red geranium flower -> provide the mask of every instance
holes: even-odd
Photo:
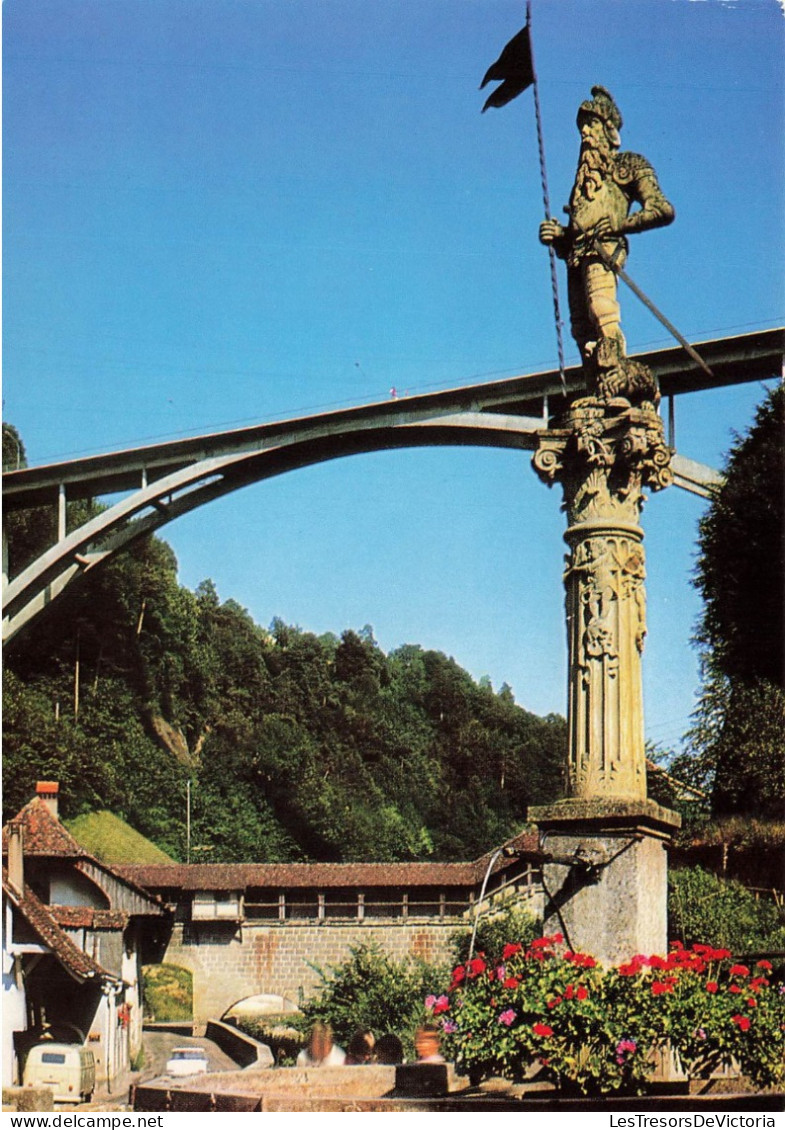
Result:
[[[542,1037],[550,1037],[553,1033],[553,1029],[548,1025],[537,1022],[532,1027],[532,1029],[535,1034]]]
[[[576,991],[576,995],[578,1000],[585,1000],[589,995],[588,989],[584,986],[579,986]]]
[[[470,977],[476,977],[486,970],[486,964],[482,957],[477,957],[468,963],[467,969]]]
[[[558,996],[546,1002],[546,1006],[550,1009],[557,1007],[561,1003],[563,998]]]
[[[742,992],[742,988],[736,984],[730,986],[728,991],[732,993],[738,994]]]
[[[618,967],[618,973],[622,976],[633,976],[638,974],[641,970],[642,966],[637,961],[634,960],[630,962],[623,964]]]
[[[520,983],[519,979],[514,977],[508,977],[503,983],[503,987],[507,989],[514,989],[518,987]]]
[[[756,968],[762,969],[768,971],[772,971],[772,964],[767,960],[763,959],[756,963]]]
[[[738,1026],[741,1031],[747,1031],[750,1027],[751,1023],[750,1019],[744,1016],[737,1014],[732,1017],[732,1021]]]
[[[711,982],[707,982],[705,988],[710,993],[716,993],[718,990],[718,983],[714,981],[709,981]]]
[[[521,951],[523,947],[520,943],[507,943],[504,947],[502,955],[502,959],[506,961],[513,956]]]
[[[750,972],[747,966],[740,964],[734,964],[729,971],[731,976],[735,976],[748,977]]]
[[[651,992],[654,995],[659,995],[673,992],[674,987],[671,982],[661,981],[656,981],[652,983]]]

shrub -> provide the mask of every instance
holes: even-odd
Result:
[[[394,960],[373,943],[350,948],[350,957],[341,964],[324,969],[313,965],[323,982],[316,996],[301,1007],[310,1028],[317,1021],[331,1025],[336,1042],[345,1047],[357,1028],[367,1028],[377,1035],[389,1032],[400,1036],[408,1056],[413,1052],[413,1034],[423,1015],[423,998],[446,979],[449,970],[415,959]]]
[[[512,939],[527,945],[542,932],[542,923],[525,909],[513,905],[505,908],[500,912],[481,915],[477,925],[474,952],[500,953],[505,943]],[[472,932],[472,927],[453,932],[450,940],[454,963],[466,962],[469,957]]]
[[[591,955],[566,951],[560,934],[534,940],[527,949],[519,943],[508,943],[493,961],[481,955],[455,968],[448,991],[427,1001],[445,1035],[445,1051],[472,1075],[499,1074],[518,1081],[537,1063],[555,1083],[587,1093],[640,1092],[645,1088],[655,1051],[669,1039],[690,1077],[734,1059],[757,1087],[777,1084],[785,1078],[785,996],[769,980],[770,963],[762,960],[755,969],[733,962],[727,950],[698,944],[688,949],[677,943],[666,957],[637,955],[616,968],[603,969]]]
[[[771,902],[758,900],[737,881],[721,879],[699,867],[671,871],[669,875],[669,935],[688,945],[708,937],[734,953],[785,950],[785,918],[781,909]]]

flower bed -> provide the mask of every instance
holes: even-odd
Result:
[[[426,1007],[442,1027],[445,1054],[473,1076],[500,1075],[519,1082],[536,1063],[558,1086],[587,1094],[642,1093],[651,1076],[656,1053],[671,1044],[689,1078],[699,1076],[733,1061],[757,1088],[765,1088],[785,1081],[785,986],[770,983],[771,964],[761,960],[752,968],[733,962],[728,951],[701,944],[686,948],[674,942],[667,957],[637,955],[615,968],[604,968],[590,955],[566,950],[561,934],[536,939],[526,948],[517,943],[509,943],[494,961],[482,954],[455,968],[448,991],[426,998]]]

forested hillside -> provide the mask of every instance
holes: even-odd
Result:
[[[527,806],[557,797],[566,736],[564,721],[558,717],[539,718],[516,706],[510,689],[475,681],[448,656],[409,643],[385,655],[369,629],[318,636],[277,620],[266,631],[232,599],[222,601],[209,580],[193,592],[178,584],[175,557],[165,541],[150,538],[93,574],[7,649],[4,694],[4,818],[14,814],[32,795],[36,779],[59,779],[64,816],[109,808],[175,858],[185,859],[186,785],[192,781],[191,859],[200,861],[472,859],[521,828]],[[29,515],[16,526],[16,561],[48,533],[48,516]]]

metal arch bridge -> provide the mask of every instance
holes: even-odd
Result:
[[[549,416],[563,409],[564,397],[558,372],[550,371],[382,402],[4,473],[3,500],[5,513],[43,505],[57,506],[58,536],[53,546],[3,586],[3,642],[7,642],[42,613],[68,586],[114,554],[185,513],[247,485],[289,471],[347,455],[418,446],[467,445],[532,449]],[[702,343],[697,348],[713,372],[711,377],[696,367],[679,347],[637,355],[656,374],[668,406],[670,447],[675,448],[675,395],[781,376],[783,361],[783,329],[776,329]],[[721,479],[717,472],[677,454],[673,456],[674,483],[705,497]],[[66,501],[121,493],[126,496],[80,527],[66,531]],[[572,367],[565,376],[568,396],[583,388],[581,369]]]

